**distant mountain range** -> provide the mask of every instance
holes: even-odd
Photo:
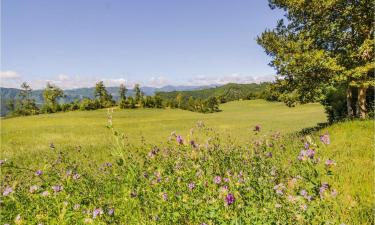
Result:
[[[200,90],[215,87],[220,85],[195,86],[175,86],[169,85],[160,88],[152,87],[141,87],[141,89],[145,95],[153,95],[157,92],[187,91]],[[65,97],[59,99],[59,103],[71,102],[75,100],[79,100],[85,98],[94,98],[94,87],[89,88],[83,88],[64,90]],[[0,112],[1,116],[6,115],[8,111],[6,107],[6,101],[10,99],[15,99],[20,90],[15,88],[8,88],[0,87],[0,99],[1,105]],[[43,95],[42,97],[43,90],[33,90],[31,96],[36,101],[37,105],[43,105]],[[107,91],[113,96],[114,100],[118,100],[119,96],[118,92],[120,87],[106,87]],[[127,95],[134,95],[133,91],[129,89]]]

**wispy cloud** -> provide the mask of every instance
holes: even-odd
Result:
[[[135,80],[126,79],[122,77],[108,78],[99,78],[105,76],[92,76],[91,78],[83,77],[76,75],[59,74],[51,79],[41,79],[27,80],[33,89],[41,89],[45,87],[47,82],[55,84],[63,89],[70,89],[88,87],[94,87],[98,81],[103,81],[107,87],[120,86],[118,85],[123,84],[128,88],[133,88],[136,83],[138,83],[142,86],[161,87],[168,85],[185,85],[194,86],[217,85],[223,85],[229,83],[256,83],[274,80],[274,75],[264,76],[258,76],[242,75],[234,73],[229,75],[217,76],[197,75],[190,79],[177,81],[171,81],[165,76],[156,76],[152,77],[148,80],[143,82]],[[22,81],[21,76],[14,71],[1,71],[1,87],[8,87],[19,88]]]
[[[19,79],[21,77],[17,72],[8,70],[9,71],[0,71],[0,78],[3,79]]]

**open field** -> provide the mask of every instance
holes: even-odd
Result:
[[[221,105],[222,113],[204,114],[176,109],[148,109],[126,110],[115,109],[113,116],[114,127],[128,136],[131,143],[141,143],[142,136],[148,143],[156,144],[167,139],[171,132],[175,132],[184,136],[188,134],[190,129],[200,120],[204,121],[207,126],[217,129],[224,135],[229,135],[241,142],[248,141],[253,134],[252,129],[256,124],[260,124],[264,132],[279,131],[283,133],[295,132],[307,127],[311,127],[326,121],[323,109],[319,104],[311,104],[290,108],[281,103],[272,103],[261,100],[231,102]],[[79,111],[6,119],[1,121],[1,150],[2,158],[8,158],[30,156],[49,150],[49,144],[53,142],[56,147],[74,147],[78,146],[87,147],[98,156],[113,141],[107,127],[107,110],[97,110],[95,111]],[[30,158],[25,160],[34,160]]]
[[[113,129],[107,129],[107,110],[87,112],[74,112],[14,118],[2,120],[1,142],[1,159],[7,159],[2,169],[1,223],[17,222],[27,224],[81,224],[85,223],[100,224],[296,224],[373,224],[374,188],[374,138],[374,120],[342,122],[302,136],[296,133],[304,128],[310,128],[326,120],[321,106],[312,104],[289,108],[281,104],[257,100],[234,102],[221,105],[222,113],[202,114],[179,110],[115,110],[113,114]],[[182,140],[174,136],[168,141],[172,131],[182,135]],[[319,137],[325,133],[330,142],[323,143]],[[252,131],[257,123],[262,126],[259,132]],[[128,138],[123,138],[118,132],[124,132]],[[204,122],[205,126],[197,125],[200,120]],[[54,143],[54,148],[50,148],[50,143]],[[43,171],[38,176],[37,170]]]

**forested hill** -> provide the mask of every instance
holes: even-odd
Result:
[[[207,99],[211,97],[215,97],[219,99],[221,103],[235,100],[244,99],[248,99],[261,98],[262,94],[266,87],[269,83],[268,82],[257,84],[258,83],[245,84],[240,84],[230,83],[225,85],[207,89],[186,91],[159,92],[157,92],[163,100],[174,100],[179,96],[182,98],[186,99],[191,97],[195,99]]]

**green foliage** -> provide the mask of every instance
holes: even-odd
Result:
[[[287,22],[280,20],[276,28],[271,30],[267,30],[258,38],[258,42],[272,58],[270,65],[274,67],[283,81],[278,84],[283,85],[282,100],[291,105],[293,101],[302,103],[318,101],[322,99],[327,87],[344,85],[348,88],[358,88],[364,90],[374,85],[374,68],[373,43],[374,33],[373,29],[374,5],[373,1],[355,1],[341,0],[321,1],[317,0],[307,1],[281,0],[269,0],[270,7],[284,10]],[[362,95],[358,95],[358,103],[363,105],[356,107],[361,111],[355,115],[364,118],[366,113],[365,102]],[[348,98],[348,102],[353,100]]]
[[[100,103],[100,108],[105,108],[110,107],[114,105],[114,101],[112,99],[112,95],[108,93],[104,85],[103,81],[101,81],[97,83],[95,88],[94,95],[99,101]]]
[[[96,99],[91,99],[85,98],[80,102],[79,109],[82,110],[93,110],[98,109],[102,107],[100,100]]]
[[[61,109],[57,102],[57,100],[59,97],[63,97],[64,94],[62,89],[61,89],[55,85],[51,84],[52,83],[47,82],[46,88],[44,89],[43,94],[44,104],[42,107],[41,111],[44,113],[51,113],[59,111]]]
[[[8,107],[9,105],[12,109],[13,107],[12,115],[19,116],[21,116],[34,115],[39,113],[39,110],[36,105],[35,100],[31,99],[30,96],[32,90],[29,85],[25,82],[24,81],[21,85],[21,89],[17,96],[16,100],[13,102],[8,102]]]

